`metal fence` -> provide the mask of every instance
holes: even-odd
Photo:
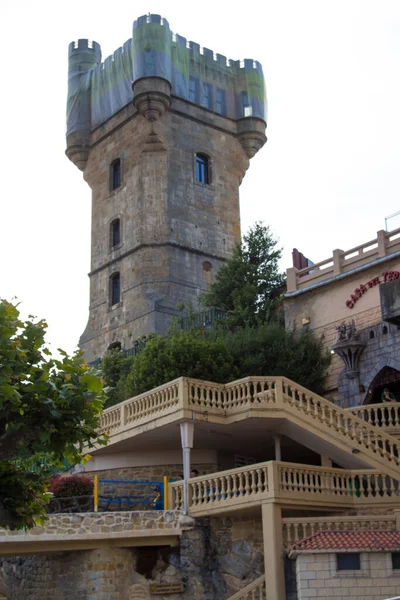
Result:
[[[94,511],[105,511],[142,510],[163,510],[167,508],[168,478],[164,478],[164,481],[147,481],[123,480],[99,479],[95,476],[94,487]]]

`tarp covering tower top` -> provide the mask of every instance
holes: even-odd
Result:
[[[159,77],[169,81],[172,94],[232,119],[251,117],[267,120],[265,83],[261,63],[251,60],[233,61],[206,48],[200,49],[199,45],[171,32],[167,20],[158,15],[148,15],[138,18],[133,25],[133,36],[102,63],[100,46],[96,42],[90,43],[85,39],[69,45],[69,73],[67,115],[67,135],[79,131],[91,131],[133,100],[132,83],[144,77]]]

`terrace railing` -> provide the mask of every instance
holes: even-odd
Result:
[[[253,465],[205,475],[188,480],[188,513],[193,516],[202,516],[230,511],[258,505],[262,502],[268,500],[289,506],[333,507],[350,508],[365,506],[398,505],[400,497],[400,485],[398,481],[375,470],[352,470],[318,467],[273,461]],[[171,508],[178,511],[183,507],[183,481],[170,483]]]
[[[266,590],[265,575],[263,575],[251,583],[242,590],[239,591],[229,598],[229,600],[266,600]]]
[[[341,446],[342,450],[358,455],[373,468],[379,468],[388,475],[400,479],[399,467],[400,463],[398,440],[364,418],[360,418],[351,411],[338,407],[329,401],[284,377],[249,377],[225,385],[185,378],[180,378],[105,410],[101,418],[100,432],[108,432],[112,444],[114,436],[121,434],[126,438],[130,429],[133,435],[141,432],[141,426],[149,422],[158,421],[158,426],[192,417],[194,413],[206,414],[209,421],[230,424],[240,419],[258,417],[269,418],[285,418],[325,439]]]
[[[298,270],[294,267],[287,269],[287,292],[290,293],[305,289],[318,283],[326,281],[341,274],[349,272],[356,268],[370,263],[380,258],[384,258],[400,251],[400,228],[389,232],[382,230],[377,232],[376,238],[358,246],[346,251],[339,250],[334,250],[331,257],[322,261]]]
[[[393,430],[398,429],[400,430],[400,404],[390,403],[380,403],[355,407],[347,409],[349,411],[354,415],[359,418],[374,426]]]
[[[318,517],[286,518],[282,519],[284,545],[288,547],[301,540],[316,533],[323,531],[357,531],[361,530],[368,531],[376,531],[381,530],[392,531],[396,531],[396,520],[394,515],[357,515],[353,516],[340,516]]]

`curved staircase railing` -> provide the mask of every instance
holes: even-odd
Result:
[[[257,579],[244,588],[233,595],[227,600],[266,600],[266,588],[265,575],[263,575]]]

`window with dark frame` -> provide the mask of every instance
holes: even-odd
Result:
[[[212,88],[211,84],[203,82],[203,96],[202,103],[206,108],[211,109],[212,107]]]
[[[226,110],[225,101],[225,90],[218,88],[216,90],[216,111],[221,114],[224,115]]]
[[[110,227],[110,242],[111,248],[114,248],[120,245],[121,241],[121,225],[120,220],[118,217],[117,219],[113,220]]]
[[[392,562],[392,566],[393,570],[400,570],[400,552],[393,552],[395,553],[391,553]]]
[[[120,159],[117,159],[112,163],[111,168],[111,190],[115,190],[119,188],[121,185],[121,164]]]
[[[252,112],[252,108],[249,102],[249,99],[248,94],[246,91],[242,91],[241,94],[242,112],[242,116],[247,117],[251,116]]]
[[[120,303],[120,275],[119,273],[115,273],[111,276],[110,281],[110,287],[111,305],[113,306],[119,303]]]
[[[209,184],[210,182],[209,165],[209,161],[208,157],[202,154],[196,154],[196,181],[203,184]]]
[[[197,101],[197,95],[198,81],[195,77],[190,77],[189,82],[189,100],[194,103],[198,102]]]
[[[350,571],[361,570],[360,553],[336,553],[337,567],[337,571]]]

